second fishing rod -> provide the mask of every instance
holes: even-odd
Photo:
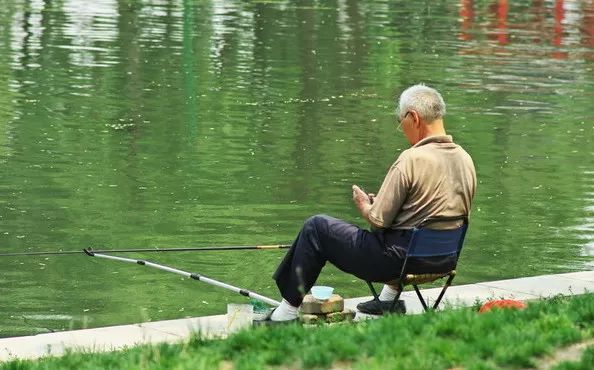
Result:
[[[164,253],[171,252],[189,252],[212,251],[248,250],[260,250],[283,249],[291,248],[291,245],[281,245],[267,245],[245,246],[231,246],[209,247],[191,247],[169,248],[137,248],[111,249],[99,249],[87,248],[87,250],[97,253],[145,253],[160,252]],[[27,252],[14,252],[0,253],[0,257],[34,256],[53,255],[68,255],[85,254],[80,250],[68,250],[66,251],[49,251]]]
[[[280,302],[262,295],[249,290],[231,285],[218,280],[213,279],[200,274],[177,269],[172,267],[144,260],[135,259],[113,256],[92,251],[88,249],[84,249],[83,252],[87,255],[93,257],[101,258],[123,262],[132,263],[139,265],[153,268],[180,275],[215,286],[236,292],[246,297],[252,298],[272,306],[276,307],[280,305]]]

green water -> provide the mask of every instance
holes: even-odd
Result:
[[[411,83],[426,82],[441,90],[448,104],[447,129],[475,160],[479,181],[467,242],[460,261],[458,283],[592,269],[594,265],[594,9],[589,1],[353,1],[237,1],[11,0],[0,8],[0,252],[74,250],[90,246],[97,248],[215,246],[290,243],[306,217],[321,212],[364,225],[351,202],[351,184],[356,183],[371,191],[378,188],[388,167],[408,143],[394,128],[394,97]],[[58,330],[223,313],[228,302],[245,302],[240,295],[164,272],[82,256],[0,257],[0,336],[21,335]],[[285,252],[277,251],[227,251],[132,255],[192,271],[278,298],[271,275]],[[328,265],[318,282],[332,285],[345,297],[368,295],[365,284]]]

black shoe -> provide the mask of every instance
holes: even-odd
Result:
[[[380,315],[384,313],[391,313],[406,314],[406,309],[405,302],[402,300],[398,300],[393,310],[390,310],[393,301],[381,301],[374,299],[366,302],[359,303],[357,306],[357,310],[363,313],[369,314]]]
[[[289,320],[279,321],[273,321],[271,318],[273,311],[274,313],[274,309],[273,309],[268,312],[268,313],[265,318],[252,321],[253,326],[273,326],[287,324],[294,323],[298,323],[298,318],[293,319]]]

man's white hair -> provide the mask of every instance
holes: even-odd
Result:
[[[440,93],[436,90],[423,84],[416,84],[403,91],[400,96],[398,106],[399,108],[397,114],[401,120],[408,111],[413,110],[417,112],[421,118],[428,122],[441,118],[446,114],[446,108],[445,103]]]

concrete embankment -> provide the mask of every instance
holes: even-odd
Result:
[[[0,339],[0,362],[18,358],[23,359],[32,359],[50,355],[61,356],[67,349],[91,351],[112,351],[139,344],[186,341],[194,332],[199,332],[205,337],[225,337],[228,333],[228,321],[226,315],[211,316],[145,323],[51,333],[20,337]],[[471,306],[477,301],[484,301],[492,299],[507,299],[530,300],[559,295],[575,295],[594,291],[594,271],[585,271],[564,274],[548,275],[454,286],[450,287],[445,296],[445,306]],[[406,303],[408,314],[417,314],[423,311],[414,291],[406,291],[402,296]],[[370,299],[370,297],[360,297],[345,300],[345,308],[354,310],[357,303]],[[435,299],[439,293],[439,287],[420,291],[431,301]],[[359,320],[365,316],[357,314]]]

